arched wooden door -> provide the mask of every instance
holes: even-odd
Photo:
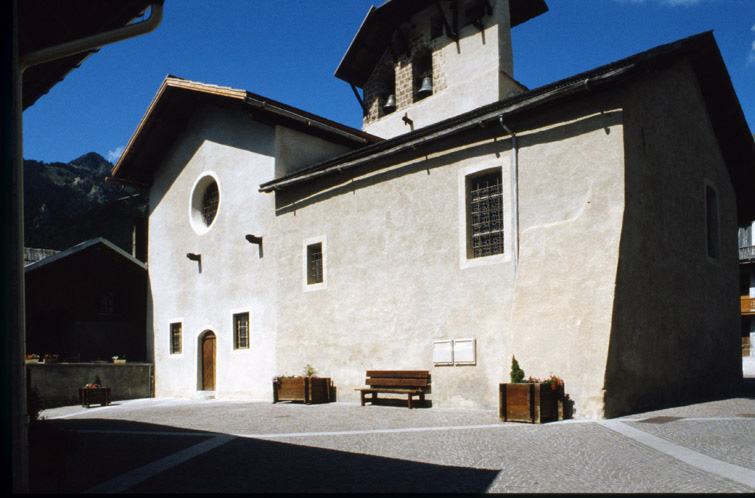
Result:
[[[201,342],[201,349],[202,359],[201,363],[202,367],[202,389],[206,391],[214,391],[215,387],[216,341],[216,335],[211,331],[207,331],[203,336]]]

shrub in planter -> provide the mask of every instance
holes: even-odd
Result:
[[[564,395],[564,381],[553,374],[548,379],[542,380],[531,377],[524,381],[524,372],[520,367],[516,359],[512,357],[511,377],[512,383],[503,383],[499,385],[499,417],[504,421],[535,423],[540,423],[559,419],[563,417],[561,408]]]

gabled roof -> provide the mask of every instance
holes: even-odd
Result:
[[[121,27],[136,19],[152,4],[162,4],[163,0],[73,0],[60,1],[39,0],[18,0],[18,52],[20,57],[39,50]],[[24,110],[32,105],[88,57],[98,50],[91,50],[34,66],[25,70],[23,77],[22,106]]]
[[[260,192],[280,190],[320,177],[332,174],[427,143],[444,139],[461,132],[501,120],[507,123],[525,114],[534,112],[546,105],[575,98],[582,94],[612,85],[622,84],[630,78],[647,71],[667,66],[685,57],[691,62],[699,83],[714,132],[737,194],[737,206],[740,223],[755,219],[755,196],[752,191],[755,184],[755,146],[748,126],[712,32],[706,32],[670,43],[518,95],[506,100],[493,103],[397,137],[379,142],[302,169],[260,185]]]
[[[96,238],[78,244],[70,248],[26,266],[23,271],[30,272],[45,267],[53,263],[60,261],[73,255],[78,254],[95,247],[101,247],[111,253],[116,257],[124,260],[146,271],[147,267],[144,263],[135,258],[130,254],[106,239],[102,238]]]
[[[438,0],[389,0],[377,8],[371,7],[338,67],[335,73],[336,77],[361,88],[367,80],[392,40],[393,34],[399,25],[418,12],[438,2]],[[511,23],[511,28],[549,11],[544,0],[510,0],[509,4]]]
[[[108,181],[143,188],[150,185],[155,171],[189,120],[197,106],[204,103],[224,107],[236,107],[252,113],[255,120],[271,124],[278,124],[343,145],[357,147],[376,142],[379,138],[366,133],[270,99],[242,90],[191,81],[168,75],[165,79],[112,172]]]

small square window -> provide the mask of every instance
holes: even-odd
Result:
[[[238,313],[233,315],[234,329],[234,349],[249,349],[249,315],[248,311],[243,313]]]
[[[173,354],[180,354],[182,350],[182,325],[179,321],[179,323],[170,323],[170,330],[171,342],[170,353]]]
[[[323,258],[322,243],[307,245],[307,284],[310,285],[323,283]]]

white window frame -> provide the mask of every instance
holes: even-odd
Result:
[[[188,209],[189,220],[192,228],[197,235],[202,235],[210,231],[217,222],[221,209],[223,200],[221,184],[217,174],[214,171],[208,170],[200,173],[192,186],[189,196]],[[202,212],[203,199],[206,188],[209,183],[210,179],[214,180],[218,189],[218,202],[215,215],[210,225],[206,224],[203,217]]]
[[[168,331],[168,358],[178,358],[183,357],[185,349],[185,322],[183,318],[175,318],[170,320],[169,318],[167,327]],[[176,323],[181,323],[181,351],[177,353],[173,353],[173,349],[172,346],[173,342],[172,325]]]
[[[327,239],[325,235],[318,236],[305,239],[302,244],[302,287],[305,292],[323,290],[327,288],[328,275],[327,254]],[[320,243],[322,248],[322,283],[310,284],[308,282],[308,246]]]
[[[506,194],[511,191],[510,178],[505,169],[506,161],[502,159],[496,163],[480,164],[463,168],[458,171],[458,192],[457,196],[458,208],[458,219],[459,233],[458,237],[459,263],[460,269],[464,269],[503,263],[511,261],[512,257],[512,221],[511,195]],[[467,179],[471,176],[475,176],[487,172],[492,172],[500,169],[503,187],[504,252],[500,254],[475,258],[468,256],[468,247],[467,212],[468,208],[467,193]]]
[[[234,354],[244,353],[251,350],[252,338],[252,313],[250,308],[241,308],[243,309],[230,310],[232,339],[231,350]],[[244,313],[248,314],[248,321],[247,325],[248,327],[247,348],[236,348],[236,339],[235,316]]]

